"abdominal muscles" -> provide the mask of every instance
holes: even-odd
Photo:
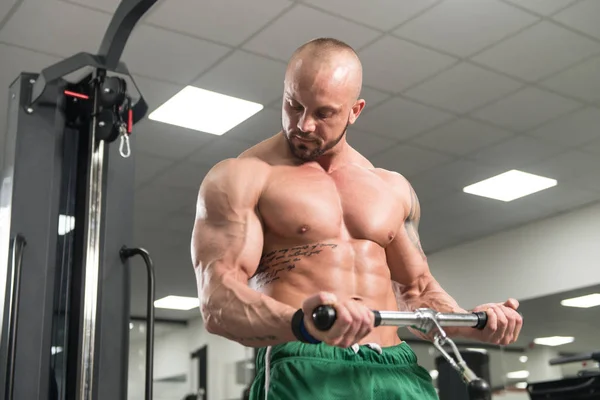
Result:
[[[379,245],[373,242],[364,240],[341,240],[337,239],[291,247],[285,246],[265,250],[257,271],[249,281],[250,287],[294,308],[301,308],[304,300],[308,297],[323,291],[335,294],[339,301],[351,299],[362,302],[371,309],[392,311],[397,309],[396,301],[390,279],[390,273],[386,261],[385,250]],[[372,340],[382,345],[396,345],[397,338],[394,327],[377,328],[378,333],[369,336]]]

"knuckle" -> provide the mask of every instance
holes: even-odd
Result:
[[[349,313],[345,313],[341,315],[340,315],[339,319],[342,324],[345,325],[351,325],[353,321],[353,319]]]

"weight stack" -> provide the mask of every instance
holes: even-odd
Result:
[[[467,386],[458,372],[454,369],[451,366],[443,356],[438,356],[435,360],[436,368],[438,372],[437,384],[439,392],[439,396],[440,400],[469,400]],[[463,350],[460,353],[468,366],[478,377],[483,379],[491,385],[490,376],[489,355],[484,352]]]

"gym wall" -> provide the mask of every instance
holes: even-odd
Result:
[[[236,363],[245,360],[253,361],[253,350],[206,332],[203,328],[201,318],[196,318],[188,322],[187,326],[176,324],[157,323],[154,351],[154,400],[180,400],[189,394],[195,393],[198,386],[198,373],[197,360],[191,360],[191,354],[207,344],[208,396],[207,400],[227,400],[240,399],[246,385],[237,382]],[[143,331],[144,324],[135,323],[132,330],[136,332],[135,338],[131,340],[129,355],[128,400],[144,400],[145,333]]]
[[[445,289],[466,309],[488,302],[504,301],[509,297],[517,298],[521,301],[565,291],[600,284],[600,268],[597,263],[600,258],[600,203],[591,206],[543,220],[473,242],[461,245],[430,255],[429,262],[434,275]]]

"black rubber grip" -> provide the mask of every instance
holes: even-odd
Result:
[[[334,324],[336,319],[336,311],[334,307],[329,305],[324,305],[318,307],[313,311],[312,316],[313,323],[318,330],[322,331],[326,331],[330,329]],[[374,324],[375,327],[379,326],[382,322],[380,312],[378,311],[373,311],[375,319]]]
[[[375,318],[374,323],[374,327],[377,327],[381,325],[382,319],[381,315],[379,311],[373,311]]]
[[[474,328],[481,330],[483,330],[487,324],[488,317],[486,312],[485,311],[482,311],[478,312],[473,313],[478,317],[478,321]]]
[[[326,331],[330,329],[334,325],[336,318],[336,311],[334,307],[329,305],[324,305],[318,307],[313,311],[312,316],[313,323],[318,330],[322,331]]]

